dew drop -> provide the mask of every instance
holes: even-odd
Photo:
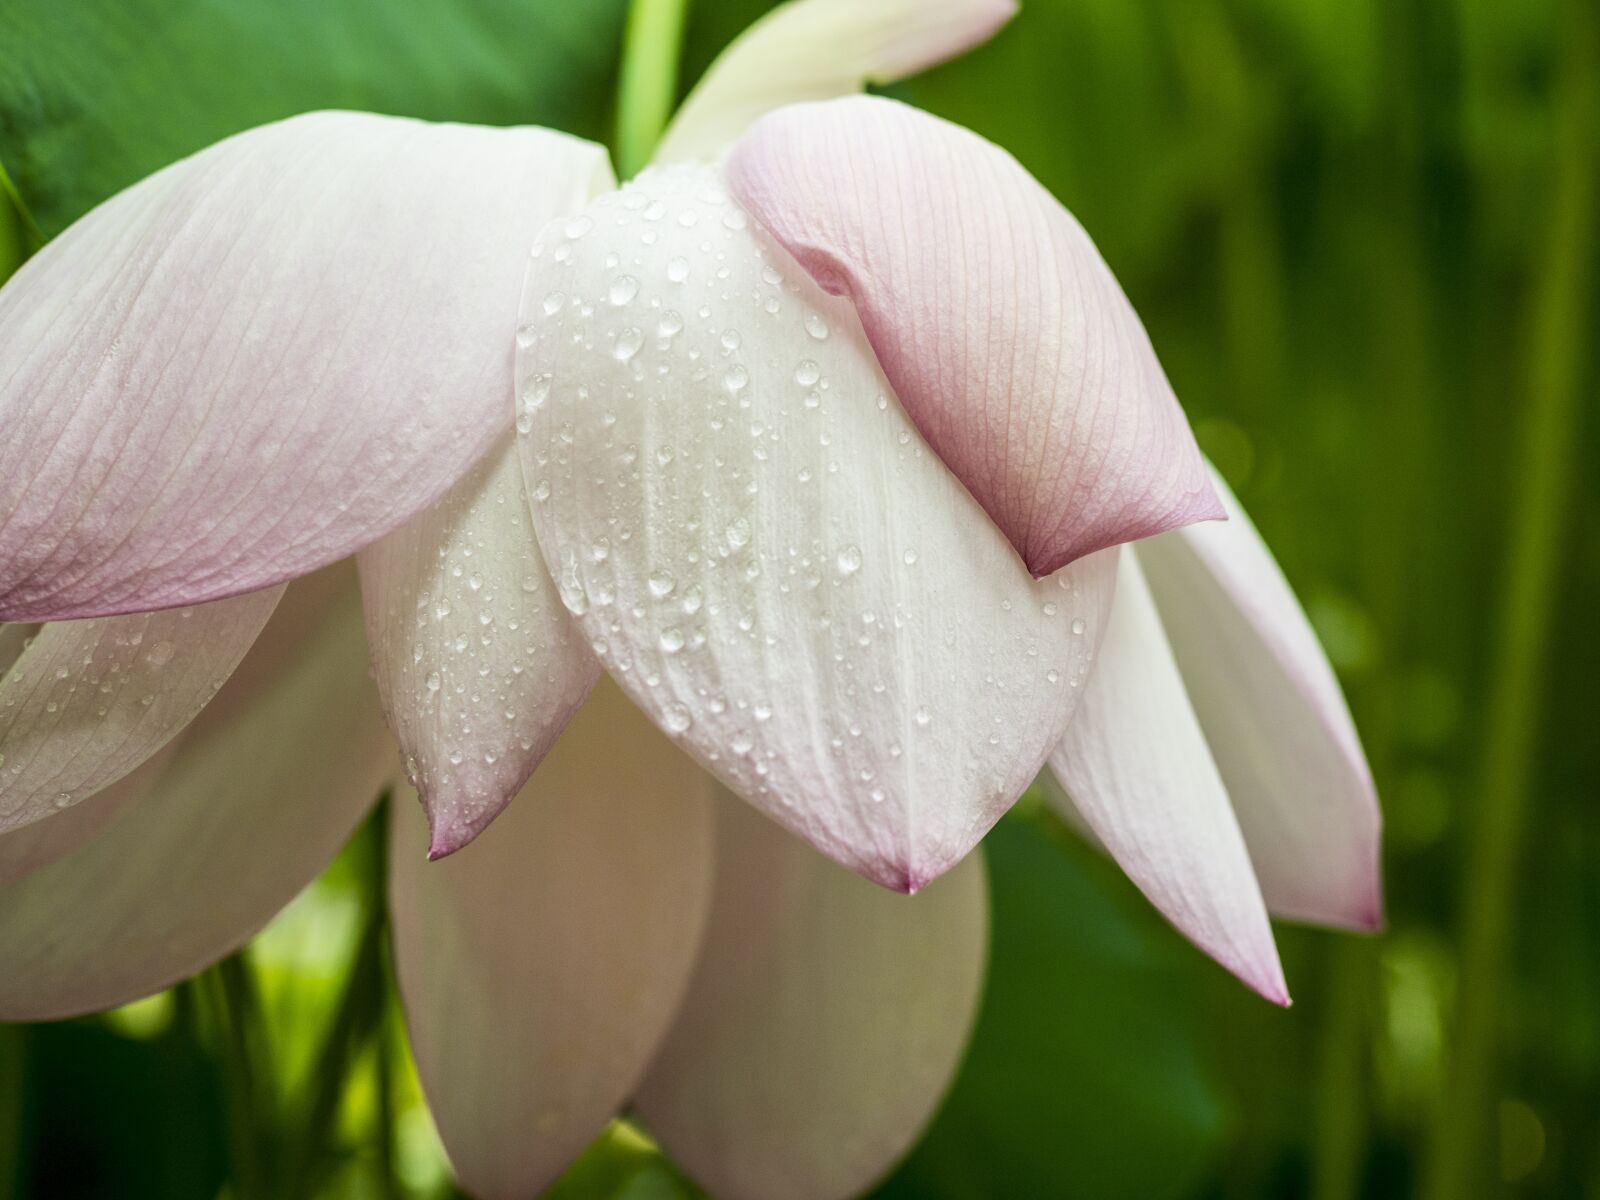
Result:
[[[1075,635],[1083,635],[1086,631],[1086,622],[1081,618],[1074,618],[1070,625],[1071,631]]]
[[[930,710],[925,706],[919,706],[914,713],[914,720],[917,726],[921,728],[925,728],[931,724],[933,718]]]
[[[820,370],[817,363],[809,358],[800,362],[796,368],[794,375],[795,380],[800,386],[809,388],[816,384],[820,378]]]
[[[613,355],[618,361],[625,362],[631,360],[641,347],[644,339],[642,331],[636,327],[631,326],[625,328],[618,334],[613,347]]]
[[[657,570],[649,574],[647,582],[650,593],[657,599],[662,599],[671,594],[675,586],[675,580],[672,574],[665,570]]]
[[[805,329],[812,338],[819,341],[824,340],[829,336],[829,328],[825,320],[818,313],[812,312],[807,314],[804,320]]]
[[[682,283],[687,279],[689,272],[689,265],[687,259],[681,256],[675,256],[667,262],[666,271],[668,280],[673,283]]]
[[[613,306],[622,306],[628,304],[637,294],[639,290],[639,280],[633,276],[624,274],[613,279],[608,290],[608,299]]]
[[[544,313],[548,316],[554,315],[565,305],[566,299],[565,294],[558,290],[552,290],[545,295],[542,304]]]
[[[558,586],[560,597],[566,608],[575,616],[583,616],[589,610],[589,598],[582,584],[570,569],[563,575]]]
[[[862,566],[862,553],[859,547],[853,544],[841,549],[838,553],[836,563],[840,575],[847,577],[856,573]]]
[[[666,707],[663,714],[664,724],[669,731],[675,733],[682,733],[688,730],[692,724],[692,717],[688,709],[680,703],[674,703]]]

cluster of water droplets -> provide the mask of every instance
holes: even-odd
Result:
[[[1061,695],[1081,683],[1092,655],[1097,608],[1070,571],[1035,586],[999,534],[916,432],[885,380],[847,301],[827,296],[700,168],[656,169],[545,233],[534,250],[519,334],[518,445],[541,538],[556,553],[558,595],[589,636],[593,650],[657,718],[746,793],[792,810],[820,787],[855,797],[863,807],[911,803],[919,789],[954,785],[1006,804],[1027,781],[984,764],[1037,754],[1072,702]],[[949,572],[994,572],[983,587],[951,583]],[[994,600],[965,614],[951,591]]]
[[[466,491],[375,550],[363,564],[370,614],[378,621],[379,681],[403,746],[408,777],[448,820],[477,829],[495,814],[560,731],[593,680],[588,649],[562,607],[537,548],[515,459],[508,457],[486,464]]]
[[[0,627],[0,821],[26,821],[69,807],[141,762],[152,730],[159,731],[158,742],[178,730],[225,681],[234,659],[207,649],[208,630],[190,628],[195,609],[183,608],[148,614],[33,627]],[[228,604],[258,603],[243,597]]]

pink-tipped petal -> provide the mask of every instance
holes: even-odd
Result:
[[[494,828],[452,859],[425,862],[423,819],[404,799],[394,807],[390,884],[397,969],[419,1072],[446,1148],[461,1182],[478,1200],[520,1200],[540,1193],[627,1102],[683,998],[712,891],[710,780],[651,726],[615,687],[603,682]]]
[[[181,731],[214,696],[256,639],[280,599],[282,585],[234,598],[182,609],[91,620],[51,622],[40,627],[0,680],[0,835],[53,816],[126,776]]]
[[[959,55],[987,40],[1016,13],[1016,0],[794,0],[775,9],[744,31],[714,62],[679,109],[655,154],[658,162],[714,158],[762,115],[781,106],[859,93],[867,85],[889,83]]]
[[[433,507],[358,555],[370,648],[380,695],[411,779],[428,814],[432,857],[455,852],[478,835],[521,788],[599,678],[601,668],[559,599],[535,541],[515,452],[508,440]]]
[[[531,270],[522,310],[531,335],[518,360],[523,402],[518,443],[540,544],[562,597],[613,676],[657,722],[739,794],[840,862],[889,887],[912,892],[960,860],[1028,785],[1065,731],[1110,603],[1115,561],[1097,557],[1035,582],[1000,533],[917,433],[880,370],[849,302],[825,295],[792,258],[719,193],[710,170],[676,166],[649,170],[625,191],[598,199],[579,220],[550,230]]]
[[[0,1020],[46,1020],[108,1008],[164,988],[232,951],[253,935],[333,858],[393,770],[393,754],[367,674],[359,604],[352,572],[337,568],[293,584],[257,643],[221,691],[174,744],[169,766],[92,841],[0,889]]]
[[[1121,553],[1116,599],[1095,668],[1086,685],[1083,703],[1049,764],[1064,793],[1051,797],[1062,807],[1081,815],[1101,843],[1153,903],[1188,938],[1267,999],[1287,1005],[1288,994],[1261,893],[1223,783],[1194,714],[1133,549]]]
[[[915,898],[889,894],[844,871],[745,806],[727,797],[718,809],[717,878],[711,918],[689,995],[638,1096],[639,1111],[669,1154],[715,1196],[730,1200],[838,1200],[862,1194],[909,1149],[936,1107],[960,1062],[977,1010],[986,962],[988,919],[986,880],[980,852]]]
[[[1140,544],[1140,556],[1187,689],[1233,803],[1269,909],[1281,916],[1367,931],[1381,926],[1380,815],[1372,778],[1337,680],[1284,576],[1237,501],[1218,476],[1216,484],[1231,517],[1225,524],[1195,526]]]
[[[348,555],[426,507],[492,446],[506,426],[515,306],[528,246],[554,206],[581,203],[604,159],[600,149],[547,131],[440,125],[368,114],[315,113],[248,131],[167,168],[97,207],[25,264],[0,292],[0,618],[12,620],[99,616],[190,604],[267,587]]]
[[[1096,550],[1223,515],[1190,430],[1136,314],[1083,228],[1010,155],[971,132],[886,98],[861,97],[785,108],[763,119],[735,146],[726,168],[733,193],[828,292],[851,298],[887,375],[922,434],[1007,536],[1034,575],[1041,577]]]

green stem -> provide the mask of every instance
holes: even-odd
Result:
[[[242,951],[221,961],[198,978],[199,992],[211,1014],[212,1033],[216,1040],[226,1101],[226,1119],[235,1194],[243,1200],[272,1196],[266,1146],[268,1125],[252,1032],[260,1023],[253,982]]]
[[[0,164],[0,192],[8,202],[10,213],[18,224],[26,244],[20,251],[19,263],[44,244],[46,239],[33,217],[21,195],[3,164]],[[7,269],[7,275],[14,266]]]
[[[687,0],[632,0],[624,37],[617,106],[616,141],[618,171],[623,178],[632,177],[648,163],[672,113],[676,99],[680,59]]]
[[[1485,730],[1479,811],[1463,877],[1462,947],[1453,1059],[1435,1125],[1425,1195],[1433,1200],[1453,1200],[1479,1191],[1485,1167],[1486,1119],[1494,1085],[1499,995],[1504,977],[1515,896],[1515,879],[1534,781],[1533,762],[1576,453],[1600,184],[1594,150],[1600,106],[1600,25],[1586,0],[1567,0],[1559,90],[1559,124],[1548,238],[1534,302],[1522,405],[1521,451],[1513,478],[1516,492]]]
[[[0,1200],[12,1200],[23,1195],[25,1089],[27,1074],[27,1044],[28,1030],[25,1025],[3,1024],[0,1028]]]
[[[365,924],[357,946],[347,986],[321,1044],[311,1072],[309,1102],[299,1107],[306,1114],[296,1142],[297,1156],[289,1177],[292,1195],[314,1196],[332,1155],[338,1109],[347,1087],[352,1064],[382,1026],[387,996],[387,977],[383,950],[386,930],[387,818],[388,793],[384,793],[363,830],[362,839],[368,863]],[[381,1041],[376,1050],[380,1056],[388,1051]]]
[[[1327,991],[1327,1013],[1320,1031],[1320,1050],[1316,1078],[1316,1105],[1311,1163],[1313,1200],[1353,1200],[1360,1195],[1368,1135],[1366,1057],[1376,962],[1375,947],[1371,941],[1348,937],[1341,940],[1332,959]]]

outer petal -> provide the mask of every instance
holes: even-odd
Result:
[[[50,622],[38,630],[0,681],[0,834],[48,817],[101,790],[131,772],[184,728],[217,692],[256,639],[284,592],[279,587],[191,608],[84,621]]]
[[[760,816],[730,800],[719,807],[716,893],[705,945],[684,1007],[640,1093],[638,1107],[667,1151],[712,1193],[726,1200],[827,1200],[860,1194],[908,1150],[940,1099],[960,1060],[978,1006],[986,958],[988,907],[981,853],[968,860],[917,898],[882,893],[828,862]]]
[[[1005,533],[1037,577],[1096,550],[1222,514],[1192,435],[1137,316],[1082,227],[1010,155],[975,134],[891,100],[860,97],[784,109],[764,119],[735,147],[727,166],[732,192],[831,294],[850,296],[888,376],[919,429]]]
[[[1265,908],[1228,796],[1194,714],[1133,550],[1122,552],[1116,599],[1095,669],[1086,685],[1083,704],[1049,763],[1066,794],[1053,797],[1062,806],[1081,815],[1102,844],[1159,909],[1180,931],[1269,1000],[1287,1005],[1288,996]]]
[[[58,861],[0,889],[0,1019],[47,1019],[110,1007],[166,987],[242,944],[323,868],[366,811],[389,769],[392,754],[367,680],[355,582],[342,569],[305,580],[289,590],[278,613],[225,687],[182,736],[170,765],[145,798],[128,805],[99,837]]]
[[[744,797],[846,865],[889,887],[913,891],[960,859],[1026,787],[1064,732],[1097,642],[1115,576],[1111,560],[1090,562],[1036,583],[968,494],[919,438],[878,367],[849,303],[829,297],[696,168],[647,171],[631,189],[597,200],[581,219],[547,232],[548,244],[530,271],[524,306],[533,334],[519,361],[525,434],[518,440],[540,542],[562,594],[610,671],[644,709]]]
[[[1231,797],[1269,908],[1279,915],[1327,924],[1373,930],[1383,922],[1378,842],[1381,822],[1371,776],[1340,688],[1308,622],[1266,546],[1219,476],[1215,482],[1231,516],[1225,525],[1198,526],[1152,540],[1140,547],[1140,556],[1188,690]]]
[[[797,0],[779,7],[751,26],[718,57],[676,114],[657,151],[657,162],[715,157],[761,115],[780,106],[856,93],[870,83],[888,83],[958,55],[990,38],[1016,11],[1015,0]]]
[[[538,550],[523,493],[520,469],[508,436],[507,442],[434,507],[362,552],[359,558],[372,657],[383,705],[429,817],[432,857],[451,853],[474,838],[521,788],[599,678],[600,666],[560,601]]]
[[[545,131],[436,125],[366,114],[315,113],[243,133],[162,171],[98,207],[28,262],[0,293],[0,606],[5,620],[80,617],[177,606],[258,589],[346,556],[431,503],[502,434],[510,389],[512,318],[527,247],[551,208],[551,191],[566,199],[604,163],[600,149]]]
[[[129,774],[84,800],[45,819],[0,836],[0,885],[19,879],[56,861],[96,838],[127,806],[144,797],[165,770],[176,747],[175,743],[169,743]]]
[[[614,686],[602,684],[494,830],[451,860],[422,862],[423,824],[410,805],[395,806],[391,884],[398,973],[419,1068],[440,1131],[460,1180],[481,1200],[529,1197],[539,1192],[594,1138],[632,1092],[684,994],[711,895],[710,780],[643,719]]]

